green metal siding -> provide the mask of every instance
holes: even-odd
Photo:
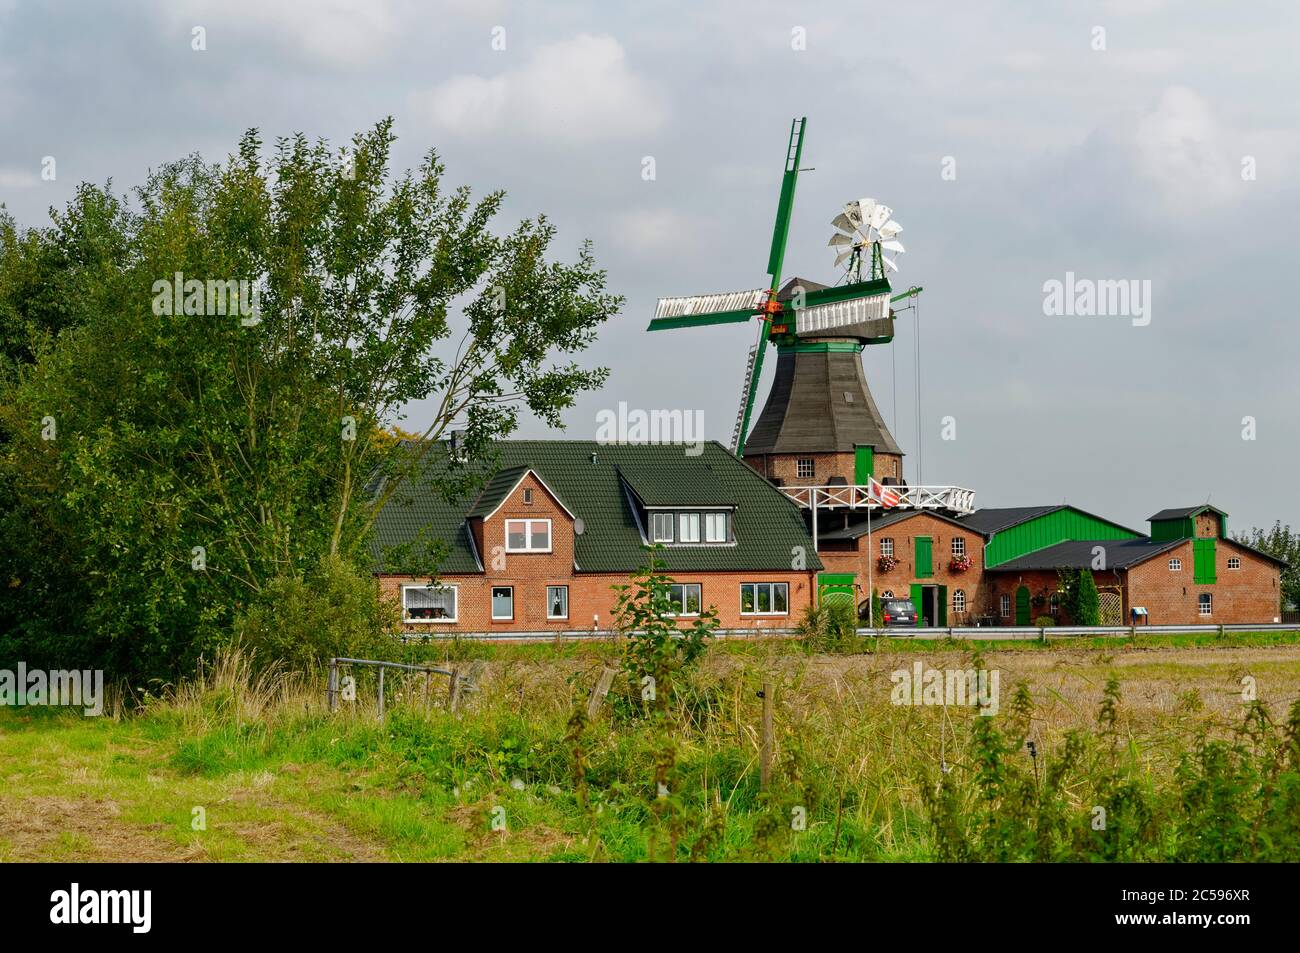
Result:
[[[1152,521],[1151,526],[1151,538],[1156,541],[1165,541],[1190,538],[1194,537],[1194,520],[1190,517],[1181,519]]]
[[[1193,541],[1194,567],[1194,584],[1212,584],[1217,581],[1216,564],[1216,538],[1197,539]]]
[[[915,540],[915,575],[919,578],[933,576],[932,543],[931,538],[927,536],[917,536]]]
[[[996,534],[985,547],[985,567],[992,567],[1026,554],[1068,540],[1137,539],[1140,535],[1123,527],[1072,509],[1063,509],[1040,515]]]

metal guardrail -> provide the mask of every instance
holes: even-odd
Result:
[[[919,638],[985,641],[1038,639],[1061,637],[1118,637],[1129,638],[1145,634],[1201,634],[1237,632],[1300,631],[1300,623],[1259,623],[1259,624],[1098,626],[1094,627],[1074,626],[1037,627],[1031,626],[888,627],[877,629],[866,627],[857,629],[858,636],[884,638]],[[611,630],[575,630],[571,631],[505,632],[485,632],[403,635],[405,641],[442,641],[458,639],[489,642],[604,641],[619,639],[619,633]],[[717,629],[713,634],[715,639],[745,639],[797,635],[795,627],[777,627]],[[414,670],[423,671],[423,667],[415,666]]]

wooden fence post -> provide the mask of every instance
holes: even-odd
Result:
[[[459,672],[458,668],[451,669],[448,702],[448,710],[454,714],[458,708],[460,695]]]
[[[771,682],[764,682],[762,692],[763,701],[761,755],[760,766],[760,786],[762,790],[766,790],[770,783],[773,746],[773,687]]]
[[[617,673],[617,669],[606,666],[602,671],[589,696],[586,713],[588,722],[595,720],[612,684],[613,679]]]

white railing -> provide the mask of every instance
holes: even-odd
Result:
[[[964,513],[975,512],[974,490],[953,486],[892,486],[883,488],[888,497],[896,496],[899,500],[894,506],[887,506],[864,485],[829,485],[825,486],[784,486],[779,488],[788,497],[802,508],[893,509],[938,509]]]

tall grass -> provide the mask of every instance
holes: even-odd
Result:
[[[340,780],[347,795],[322,799],[320,807],[387,843],[394,856],[618,861],[1039,860],[1300,860],[1300,702],[1278,722],[1263,705],[1244,706],[1235,722],[1203,709],[1187,696],[1174,717],[1143,720],[1127,710],[1118,680],[1067,701],[1080,715],[1062,722],[1052,692],[1016,685],[995,718],[951,707],[890,704],[889,659],[791,654],[788,646],[757,644],[744,653],[710,651],[702,666],[681,674],[663,711],[650,710],[630,676],[620,675],[595,720],[585,717],[588,694],[603,667],[618,664],[618,646],[609,643],[544,659],[505,655],[482,662],[476,684],[456,713],[448,710],[445,678],[426,695],[424,676],[388,676],[386,721],[376,719],[374,678],[359,669],[357,701],[328,712],[322,674],[259,667],[238,648],[218,655],[196,678],[150,700],[136,717],[154,739],[169,746],[172,770],[208,777],[306,764]],[[775,686],[774,772],[766,790],[758,780],[763,684]]]

